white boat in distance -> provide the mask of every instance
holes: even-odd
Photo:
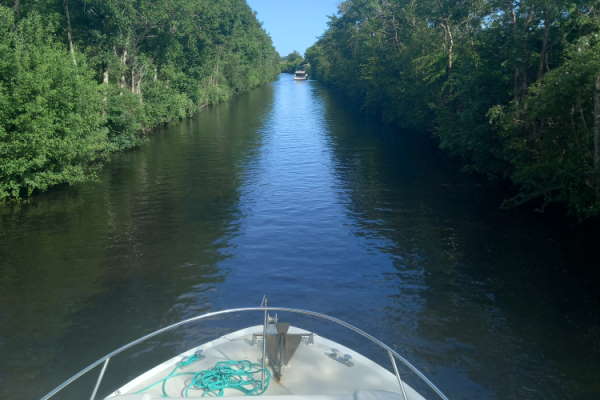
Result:
[[[305,71],[301,70],[297,70],[299,71],[295,71],[294,78],[294,80],[308,80],[308,75]]]
[[[260,307],[237,308],[209,313],[188,319],[163,328],[138,339],[108,354],[85,368],[44,396],[42,400],[51,399],[70,384],[97,367],[102,366],[89,400],[95,400],[110,359],[122,352],[155,336],[193,322],[221,315],[245,312],[260,312],[263,324],[239,330],[193,348],[162,363],[130,381],[107,396],[105,400],[156,400],[165,398],[178,399],[221,396],[239,400],[248,395],[268,396],[268,400],[426,400],[423,396],[401,378],[398,368],[398,362],[411,371],[439,398],[448,400],[446,396],[426,377],[408,361],[387,345],[370,335],[348,323],[333,317],[311,311],[280,307],[269,307],[265,296]],[[309,331],[278,321],[278,316],[272,312],[300,314],[331,322],[354,332],[383,349],[389,355],[391,371],[347,347]]]

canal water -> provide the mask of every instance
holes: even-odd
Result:
[[[497,195],[449,165],[427,144],[362,117],[359,112],[316,82],[296,82],[284,74],[277,81],[158,131],[141,149],[115,156],[95,183],[60,189],[36,197],[32,203],[0,209],[0,399],[36,399],[77,371],[117,347],[162,326],[209,311],[233,307],[258,305],[264,293],[273,305],[311,309],[344,319],[390,344],[431,378],[452,399],[596,399],[600,397],[600,327],[597,295],[573,273],[561,234],[535,215],[499,211]],[[154,339],[112,360],[101,393],[106,394],[146,368],[174,354],[232,329],[260,323],[259,313],[194,324]],[[282,314],[278,318],[314,329],[383,363],[387,356],[355,337],[330,325]],[[58,398],[88,399],[97,372]],[[403,370],[408,380],[421,387]]]

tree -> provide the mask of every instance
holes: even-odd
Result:
[[[95,168],[108,152],[135,147],[157,125],[188,116],[208,105],[218,102],[272,80],[279,72],[279,58],[268,36],[244,0],[175,0],[166,2],[157,0],[20,0],[11,4],[12,9],[2,5],[2,55],[0,75],[0,156],[0,198],[28,196],[35,190],[43,190],[55,184],[80,182],[91,177]],[[41,19],[51,28],[42,29]]]
[[[301,69],[304,63],[304,59],[301,54],[297,51],[293,51],[293,52],[289,54],[281,59],[281,71],[285,73],[293,73],[297,70]]]
[[[57,184],[82,182],[93,175],[95,162],[103,158],[108,149],[107,131],[104,127],[103,106],[99,88],[82,58],[76,67],[72,61],[67,50],[59,43],[47,38],[52,37],[53,31],[42,18],[34,13],[19,21],[13,30],[14,18],[11,10],[2,6],[0,12],[2,38],[0,42],[0,102],[1,106],[0,125],[0,199],[22,197]]]
[[[314,77],[345,92],[359,101],[363,109],[404,128],[432,135],[442,149],[462,160],[467,169],[495,179],[511,179],[518,194],[504,204],[521,204],[530,200],[565,203],[572,213],[582,218],[600,214],[600,75],[596,37],[600,36],[599,2],[575,0],[422,0],[346,0],[340,5],[338,14],[330,19],[328,31],[305,53]]]

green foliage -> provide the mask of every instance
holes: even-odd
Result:
[[[141,143],[147,116],[145,112],[144,106],[140,101],[139,97],[127,91],[121,91],[116,88],[108,88],[109,95],[107,101],[107,124],[109,131],[108,135],[112,150],[125,150],[136,146]]]
[[[148,118],[148,126],[154,126],[166,123],[175,118],[180,119],[184,118],[190,115],[194,109],[194,104],[190,98],[184,94],[170,87],[163,81],[151,81],[144,85],[143,94],[144,92],[144,100],[143,104],[145,117]],[[136,99],[139,105],[139,99]]]
[[[467,169],[495,178],[511,179],[519,192],[505,204],[516,205],[535,199],[566,204],[572,213],[582,218],[600,214],[600,164],[594,161],[594,125],[600,125],[600,118],[594,119],[594,82],[600,71],[600,47],[597,43],[600,34],[599,1],[563,0],[554,1],[440,0],[346,0],[340,6],[338,15],[330,19],[328,31],[306,53],[306,60],[311,64],[313,77],[338,88],[361,102],[364,110],[378,115],[385,120],[416,131],[433,133],[441,148],[464,161]]]
[[[84,181],[92,176],[94,163],[106,156],[108,145],[101,94],[90,69],[86,67],[84,58],[78,60],[78,67],[74,66],[65,47],[52,39],[52,30],[40,16],[33,14],[13,25],[12,11],[0,6],[1,32],[0,53],[0,199],[17,198],[30,195],[37,190],[45,190],[51,186],[64,183],[72,184]]]
[[[284,57],[282,57],[280,62],[281,68],[281,72],[288,73],[293,73],[298,70],[304,68],[305,61],[301,54],[297,51],[293,51],[293,52]]]
[[[600,214],[600,202],[597,196],[597,172],[595,168],[592,150],[594,146],[592,133],[594,108],[593,96],[595,79],[600,72],[600,42],[595,34],[580,39],[567,50],[564,62],[558,67],[549,72],[540,80],[530,86],[527,95],[520,104],[513,102],[508,107],[491,109],[490,115],[495,121],[505,145],[507,156],[512,166],[512,179],[522,188],[521,192],[512,202],[522,202],[541,195],[547,203],[557,201],[567,204],[572,211],[583,218]]]
[[[94,170],[111,151],[127,149],[138,145],[152,128],[175,119],[187,117],[207,105],[224,101],[233,95],[251,89],[271,80],[279,73],[279,58],[270,39],[244,0],[85,0],[21,0],[17,16],[12,8],[0,7],[0,199],[25,197],[56,184],[81,182],[92,177]]]

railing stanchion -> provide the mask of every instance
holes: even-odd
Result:
[[[395,374],[402,392],[404,400],[407,400],[407,396],[405,390],[404,384],[400,376],[398,368],[396,363],[395,358],[392,352],[388,351],[388,354],[392,363]]]
[[[262,361],[261,362],[261,390],[264,389],[265,381],[266,354],[266,343],[267,339],[266,332],[268,320],[268,312],[265,308],[264,314],[263,333]],[[262,301],[260,305],[266,308],[268,304],[268,300],[265,294]]]
[[[103,365],[97,381],[91,396],[89,400],[95,400],[96,395],[100,385],[105,373],[110,357],[105,360],[105,361]]]

